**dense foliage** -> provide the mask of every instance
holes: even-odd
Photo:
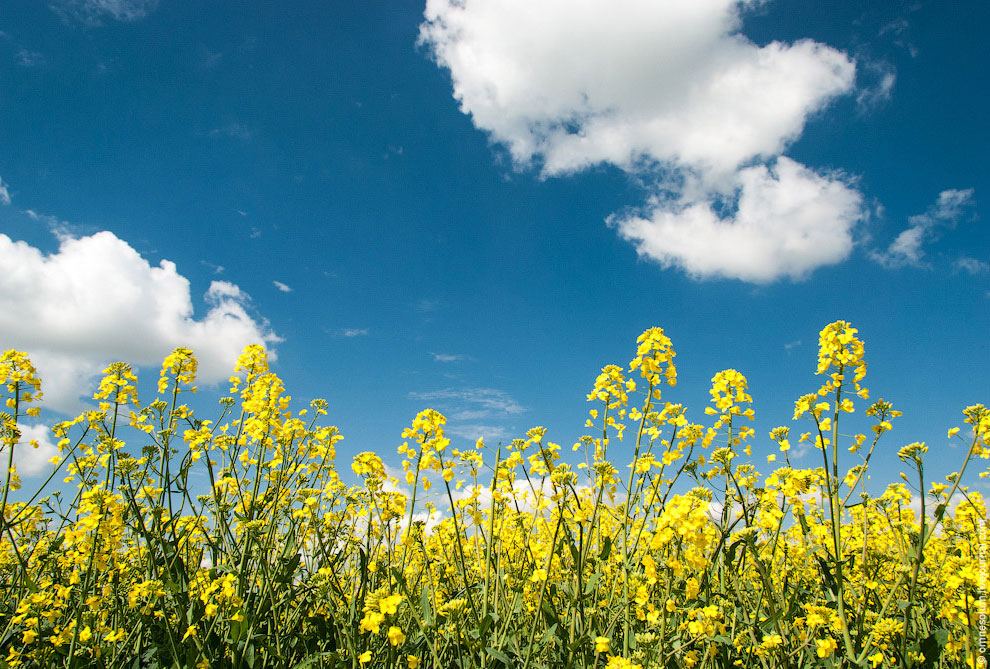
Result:
[[[195,381],[197,363],[190,350],[179,348],[164,361],[155,401],[139,402],[136,377],[124,362],[110,365],[94,396],[100,407],[53,427],[60,451],[54,476],[73,485],[74,495],[39,492],[23,503],[8,499],[19,482],[13,463],[25,416],[36,416],[42,384],[26,355],[10,350],[0,360],[7,412],[0,415],[5,473],[0,548],[0,665],[43,667],[600,667],[963,667],[977,664],[981,549],[986,550],[987,513],[982,497],[962,484],[965,468],[990,455],[990,411],[980,404],[964,409],[965,431],[949,430],[967,446],[959,472],[935,483],[926,479],[922,442],[899,449],[908,474],[877,497],[866,492],[867,467],[899,413],[884,399],[866,404],[864,346],[851,325],[836,321],[821,332],[817,371],[822,387],[796,401],[793,418],[808,430],[793,440],[788,426],[773,429],[775,470],[765,476],[746,460],[755,439],[746,378],[731,368],[714,375],[705,425],[690,421],[684,406],[662,400],[661,390],[676,383],[673,346],[659,327],[643,332],[629,367],[605,366],[587,398],[593,405],[572,466],[540,426],[505,446],[454,450],[444,432],[445,417],[432,409],[421,412],[402,436],[404,482],[390,478],[376,453],[359,453],[351,465],[359,485],[345,484],[334,465],[338,429],[321,425],[325,401],[296,412],[260,346],[245,348],[215,421],[198,418],[183,402]],[[839,420],[858,411],[869,418],[873,434],[844,435]],[[810,469],[792,466],[788,452],[804,441],[820,463]],[[620,443],[632,462],[618,469],[607,459]]]

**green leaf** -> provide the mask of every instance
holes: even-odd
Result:
[[[421,591],[420,604],[424,622],[425,625],[431,625],[433,621],[433,613],[429,595],[428,588],[423,588]]]
[[[280,558],[281,566],[274,580],[279,583],[291,583],[293,576],[301,561],[301,555],[298,553],[290,557],[284,558]]]
[[[949,631],[945,629],[937,629],[917,645],[917,650],[921,652],[925,658],[924,662],[919,665],[922,669],[932,669],[938,665],[944,647],[950,636]]]
[[[574,565],[580,565],[580,554],[577,547],[572,541],[568,543],[570,553],[573,561]]]
[[[507,655],[501,651],[491,647],[487,647],[485,650],[490,656],[499,661],[502,662],[505,667],[511,667],[515,665],[508,655]]]
[[[603,546],[600,552],[599,557],[599,561],[604,561],[608,559],[611,555],[612,543],[611,537],[607,536],[604,539]]]
[[[733,564],[735,561],[735,557],[739,547],[745,539],[740,538],[733,542],[729,547],[726,552],[726,556],[725,560],[726,564]]]
[[[594,590],[600,578],[600,573],[596,572],[590,577],[585,585],[584,590],[584,595],[587,596],[591,594]]]

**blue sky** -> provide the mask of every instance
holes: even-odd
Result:
[[[871,392],[905,411],[879,460],[885,483],[897,476],[896,448],[913,440],[928,441],[935,471],[950,472],[964,455],[944,438],[966,405],[990,400],[988,174],[986,3],[756,0],[569,2],[562,0],[182,3],[168,0],[8,0],[0,21],[0,347],[27,349],[45,373],[48,405],[39,427],[81,407],[96,371],[115,358],[134,362],[147,380],[172,346],[189,345],[200,354],[204,384],[224,378],[241,345],[263,339],[277,355],[276,368],[296,398],[325,397],[344,436],[341,456],[376,449],[395,465],[401,430],[422,407],[447,413],[450,432],[463,442],[482,433],[491,444],[544,424],[551,440],[568,445],[584,432],[585,397],[602,365],[630,361],[638,333],[655,324],[666,329],[678,354],[680,384],[666,395],[702,423],[710,377],[729,366],[747,375],[757,411],[755,456],[774,451],[766,431],[789,421],[794,399],[820,385],[813,375],[818,331],[832,320],[850,320],[866,340]]]

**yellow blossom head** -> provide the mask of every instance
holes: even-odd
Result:
[[[661,381],[661,377],[670,386],[676,385],[676,368],[672,359],[677,355],[672,348],[672,342],[664,333],[663,328],[653,327],[643,332],[637,339],[637,355],[630,363],[630,372],[640,370],[640,375],[652,385],[658,385]]]

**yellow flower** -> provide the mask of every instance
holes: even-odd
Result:
[[[417,669],[420,663],[419,658],[413,655],[407,655],[406,657],[408,669]]]
[[[398,646],[404,642],[406,637],[400,627],[395,626],[391,626],[388,631],[387,636],[390,643],[394,646]]]
[[[196,637],[198,633],[198,627],[195,625],[189,625],[187,629],[183,637],[182,636],[182,641],[184,641],[190,637]]]
[[[631,660],[620,656],[610,656],[606,665],[606,669],[642,669],[642,665],[638,664],[634,664]]]
[[[372,657],[371,651],[365,651],[358,656],[359,664],[363,665],[370,662]]]
[[[402,595],[394,595],[385,597],[378,601],[380,610],[383,614],[390,615],[396,613],[399,605],[403,599]]]
[[[837,642],[832,638],[831,637],[824,639],[816,640],[817,650],[817,655],[822,658],[827,657],[833,654],[837,647]]]
[[[162,369],[158,385],[158,393],[164,393],[168,387],[170,380],[174,378],[177,383],[182,382],[188,384],[194,384],[198,363],[191,350],[187,348],[178,347],[163,361]]]
[[[384,619],[384,614],[374,611],[368,611],[360,622],[359,629],[360,632],[364,632],[369,631],[375,634],[379,633],[380,626]]]
[[[595,649],[596,653],[605,653],[609,651],[610,638],[602,636],[595,637]]]

